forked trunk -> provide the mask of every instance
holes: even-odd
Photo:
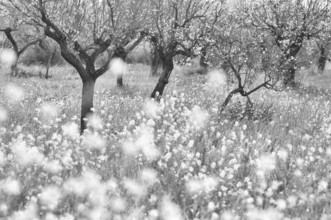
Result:
[[[156,86],[151,95],[151,98],[153,98],[157,100],[160,100],[161,95],[162,96],[166,85],[168,84],[169,78],[174,67],[172,56],[165,56],[167,57],[163,60],[162,67],[162,73],[160,77]]]
[[[81,126],[80,133],[83,134],[84,130],[87,128],[88,120],[87,120],[89,116],[94,112],[92,112],[93,104],[93,100],[95,84],[95,79],[89,79],[85,81],[83,81],[82,98],[81,111]]]

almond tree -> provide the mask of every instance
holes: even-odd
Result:
[[[151,95],[152,98],[159,99],[169,81],[170,76],[174,66],[174,56],[181,55],[189,57],[194,56],[200,40],[202,30],[205,23],[208,22],[208,15],[213,14],[218,14],[218,9],[219,11],[224,1],[211,1],[189,0],[150,0],[151,26],[150,39],[159,57],[162,64],[162,71],[157,84]]]
[[[239,94],[247,99],[246,110],[250,110],[253,104],[250,98],[250,95],[262,88],[270,89],[275,87],[280,78],[277,73],[278,63],[275,58],[277,55],[277,51],[274,44],[270,42],[267,35],[262,35],[251,28],[244,17],[242,16],[240,11],[232,11],[223,20],[216,23],[214,30],[210,35],[210,39],[212,46],[210,51],[212,59],[210,61],[213,65],[222,68],[226,71],[228,78],[233,78],[235,82],[235,86],[222,103],[220,112],[223,112],[234,95]],[[255,87],[251,88],[257,77],[261,73],[264,77],[264,81]]]
[[[3,32],[10,43],[14,52],[16,56],[15,62],[11,64],[10,71],[11,69],[10,76],[14,76],[18,74],[17,66],[19,58],[30,46],[37,44],[41,40],[40,36],[39,29],[24,22],[24,20],[19,20],[16,15],[14,11],[9,8],[8,9],[0,7],[3,21],[0,26],[0,32]]]
[[[129,53],[137,47],[142,41],[147,34],[143,29],[135,39],[131,39],[129,36],[121,41],[122,42],[117,43],[113,52],[112,58],[119,58],[125,61]],[[123,87],[123,73],[121,73],[116,75],[117,79],[117,86],[119,87]]]
[[[328,26],[327,30],[320,34],[320,35],[316,37],[315,42],[318,48],[319,52],[318,60],[317,61],[317,65],[319,73],[323,73],[326,66],[326,62],[331,59],[330,58],[331,43],[330,26]]]
[[[320,51],[320,55],[318,61],[318,67],[319,73],[323,73],[325,69],[327,60],[330,60],[329,56],[330,48],[330,42],[326,42],[325,44],[318,42],[317,43],[318,47]]]
[[[302,47],[305,40],[316,37],[325,30],[329,16],[331,2],[328,0],[308,0],[304,1],[300,0],[253,0],[248,2],[243,12],[246,14],[247,18],[256,29],[256,31],[261,31],[270,34],[281,51],[281,55],[279,58],[279,62],[287,65],[278,65],[283,68],[278,70],[282,73],[283,83],[291,86],[295,84],[296,57]]]
[[[44,29],[45,35],[58,43],[60,48],[61,54],[66,61],[76,69],[82,80],[83,85],[82,92],[81,117],[81,134],[87,127],[87,117],[92,114],[94,89],[97,78],[104,74],[108,69],[110,57],[106,63],[101,66],[96,65],[96,61],[99,56],[107,51],[110,46],[115,46],[124,39],[133,38],[139,32],[144,20],[144,14],[147,8],[139,6],[146,3],[142,0],[138,1],[132,0],[98,0],[100,1],[90,0],[79,1],[73,0],[62,0],[58,1],[50,0],[33,0],[29,1],[13,0],[8,0],[7,6],[14,8],[18,11],[23,19],[28,19],[29,22]],[[133,10],[140,7],[140,11]]]
[[[45,78],[48,79],[50,78],[49,74],[49,70],[51,63],[57,52],[57,48],[52,46],[47,40],[48,39],[41,39],[38,44],[39,47],[44,51],[45,51],[47,57],[46,66]]]
[[[160,69],[162,65],[161,61],[161,57],[159,53],[157,41],[157,38],[155,36],[151,36],[150,38],[151,50],[151,76],[156,76],[160,75]]]

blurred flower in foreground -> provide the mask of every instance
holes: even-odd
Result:
[[[272,171],[276,168],[276,159],[274,155],[270,154],[263,154],[265,155],[261,155],[256,161],[256,163],[258,171],[262,171],[264,173],[268,173]]]
[[[211,86],[213,88],[217,88],[223,86],[225,86],[227,82],[226,75],[223,71],[217,70],[212,70],[206,75],[207,79],[207,84]]]
[[[272,220],[279,220],[283,219],[284,216],[283,215],[281,212],[275,209],[269,208],[271,209],[264,210],[252,209],[248,211],[246,215],[248,220],[267,220],[265,219]]]
[[[91,114],[88,118],[88,126],[90,126],[94,129],[99,130],[103,128],[103,122],[101,118],[95,114]]]
[[[83,144],[86,148],[93,149],[101,149],[105,147],[106,147],[106,140],[99,135],[100,134],[94,133],[86,133],[88,134],[84,134],[83,139]]]
[[[44,155],[38,151],[39,150],[35,147],[30,147],[26,146],[26,142],[24,141],[18,141],[11,145],[11,151],[13,154],[15,158],[16,162],[22,166],[26,166],[34,164],[40,164],[44,159]]]
[[[110,202],[110,206],[112,210],[113,211],[118,213],[123,212],[127,209],[126,208],[127,205],[125,200],[119,197],[113,197],[115,198],[111,198],[109,204]]]
[[[61,165],[59,160],[52,160],[54,161],[50,161],[46,162],[44,169],[49,172],[55,174],[61,172],[63,169],[62,165]]]
[[[160,104],[154,100],[148,99],[144,102],[143,109],[147,116],[151,118],[155,118],[161,113]]]
[[[0,181],[0,190],[1,188],[4,192],[5,193],[9,195],[19,195],[21,190],[20,184],[17,180],[11,179],[8,179]]]
[[[58,205],[60,198],[62,197],[61,192],[59,188],[55,186],[49,186],[45,188],[39,196],[39,198],[41,202],[46,208],[50,210],[54,210]]]
[[[144,124],[141,124],[137,129],[137,136],[131,140],[127,141],[123,143],[123,150],[125,154],[130,156],[134,156],[138,153],[143,153],[146,158],[147,159],[151,161],[156,159],[160,154],[159,150],[156,147],[154,141],[154,129]]]
[[[56,105],[52,103],[46,103],[44,104],[43,104],[41,108],[42,116],[43,121],[48,122],[48,121],[53,120],[57,117],[58,113],[58,109]]]
[[[203,179],[192,179],[186,182],[186,189],[189,193],[194,194],[204,192],[204,193],[208,193],[214,190],[218,184],[218,182],[216,178],[212,177],[206,177]]]
[[[1,168],[4,164],[5,166],[5,155],[1,150],[0,153],[0,166]]]
[[[158,181],[157,176],[157,172],[155,170],[147,168],[146,168],[142,170],[141,170],[139,174],[140,179],[145,185],[150,186],[154,184]]]
[[[6,95],[10,102],[16,102],[20,101],[24,99],[24,90],[20,87],[14,84],[11,83],[6,86],[5,87],[5,95]]]
[[[0,122],[3,122],[7,120],[8,118],[8,114],[7,110],[2,107],[0,107]]]
[[[71,178],[66,181],[63,185],[63,188],[66,192],[71,193],[77,194],[79,196],[83,196],[92,192],[95,190],[99,190],[102,186],[100,182],[101,178],[98,174],[93,171],[88,170],[83,172],[81,176],[76,178]]]
[[[199,129],[203,128],[206,124],[209,117],[208,111],[205,110],[200,108],[199,106],[194,106],[189,116],[189,120],[191,124],[192,124],[195,129]]]
[[[79,137],[80,136],[79,129],[78,125],[77,124],[73,122],[70,122],[62,126],[63,134],[73,139],[75,139]]]
[[[4,64],[5,65],[11,66],[12,65],[16,62],[17,57],[15,51],[11,49],[1,49],[0,52],[0,63]]]
[[[128,192],[130,194],[137,197],[141,197],[145,195],[147,192],[147,190],[144,185],[141,184],[133,180],[130,180],[128,179],[124,181],[124,186]]]
[[[161,211],[160,216],[161,214],[161,219],[166,220],[181,220],[185,219],[183,217],[180,209],[179,206],[172,202],[169,196],[164,196],[166,197],[163,197],[161,205]]]
[[[26,207],[24,210],[21,210],[14,213],[9,219],[12,220],[19,220],[28,219],[35,220],[40,219],[37,216],[37,206],[34,202],[30,202]]]
[[[110,63],[109,65],[109,69],[112,75],[117,76],[118,76],[125,73],[127,68],[126,63],[120,58],[113,58]]]

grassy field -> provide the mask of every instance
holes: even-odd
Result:
[[[235,96],[222,116],[217,112],[232,86],[212,88],[207,84],[205,76],[197,75],[186,76],[178,67],[172,76],[160,105],[147,99],[158,79],[149,76],[149,66],[135,64],[129,66],[129,71],[124,77],[125,87],[121,89],[115,87],[115,78],[109,73],[98,79],[95,97],[95,115],[91,124],[94,131],[79,137],[78,133],[81,81],[73,69],[69,67],[52,67],[50,73],[53,77],[48,80],[37,77],[23,78],[12,78],[5,74],[6,70],[1,70],[0,129],[0,219],[44,219],[49,220],[98,219],[162,219],[166,220],[195,219],[229,220],[242,219],[256,220],[301,219],[331,219],[331,72],[328,68],[323,75],[313,76],[307,71],[302,71],[297,75],[302,87],[296,90],[277,92],[263,89],[253,94],[254,111],[250,117],[239,117],[244,113],[245,99]],[[41,67],[29,67],[29,71],[38,72]]]

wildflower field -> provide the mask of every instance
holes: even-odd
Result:
[[[108,73],[98,79],[94,103],[94,117],[89,120],[90,131],[80,138],[79,131],[81,79],[70,67],[54,67],[49,71],[52,78],[48,80],[37,77],[23,78],[11,78],[1,69],[0,131],[0,219],[27,220],[41,219],[58,220],[89,219],[93,220],[156,219],[170,220],[193,219],[230,220],[331,219],[331,71],[327,70],[323,75],[311,76],[304,71],[298,74],[302,85],[294,90],[277,91],[262,89],[252,95],[253,109],[249,116],[243,115],[245,108],[245,99],[235,96],[224,112],[220,114],[220,106],[231,89],[231,83],[212,87],[206,77],[199,75],[186,76],[177,68],[159,104],[147,98],[158,78],[149,77],[149,66],[135,64],[129,66],[128,72],[124,77],[125,87],[121,89],[115,86],[115,78]]]

